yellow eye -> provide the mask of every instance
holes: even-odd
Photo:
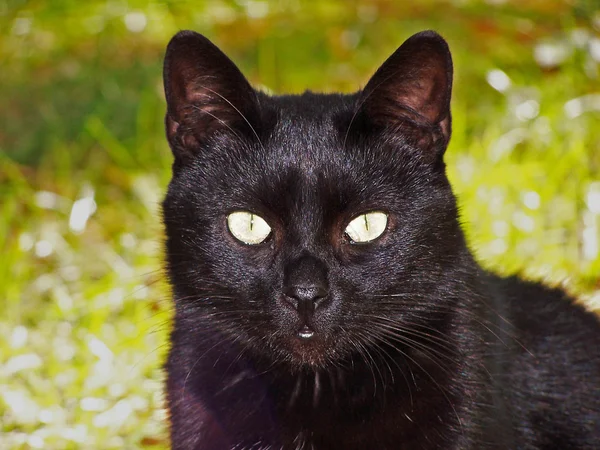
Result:
[[[388,217],[385,213],[378,211],[374,211],[365,214],[359,215],[350,222],[345,230],[345,232],[352,241],[356,243],[363,243],[371,241],[382,235],[386,228]]]
[[[233,236],[237,239],[247,244],[254,245],[262,243],[271,234],[271,228],[263,218],[257,215],[247,211],[237,211],[230,214],[227,219],[228,228]]]

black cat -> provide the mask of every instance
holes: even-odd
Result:
[[[270,96],[254,90],[233,63],[205,37],[187,30],[174,36],[167,49],[164,72],[167,103],[166,130],[175,157],[173,175],[164,204],[167,267],[174,294],[175,320],[166,370],[172,444],[174,449],[380,449],[600,449],[600,326],[596,317],[580,308],[564,292],[513,277],[503,278],[481,270],[466,247],[443,160],[451,130],[452,61],[446,42],[433,31],[422,32],[408,39],[379,69],[361,92],[351,95],[305,93],[298,96]]]

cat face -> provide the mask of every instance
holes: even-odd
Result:
[[[413,36],[386,61],[361,92],[353,95],[325,95],[308,93],[298,96],[271,97],[253,90],[234,64],[203,36],[183,31],[170,42],[165,62],[165,87],[168,105],[166,121],[168,139],[175,156],[173,176],[163,207],[167,239],[167,264],[175,296],[176,311],[201,333],[209,331],[233,340],[262,358],[289,363],[295,367],[336,365],[374,346],[385,352],[385,345],[411,345],[399,337],[398,329],[413,330],[413,337],[442,321],[452,299],[444,294],[445,281],[465,245],[456,218],[456,204],[444,172],[442,157],[450,135],[450,95],[452,72],[450,55],[443,39],[430,31]]]

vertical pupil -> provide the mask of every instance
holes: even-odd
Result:
[[[369,227],[368,218],[366,214],[364,216],[365,225],[365,229],[368,231],[369,231]]]
[[[254,215],[252,214],[250,214],[250,224],[249,222],[250,227],[250,231],[254,230],[253,229],[254,221]]]

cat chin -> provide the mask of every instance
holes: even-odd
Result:
[[[311,369],[323,369],[331,366],[335,356],[330,343],[320,336],[316,335],[307,340],[300,337],[291,337],[282,342],[286,356],[285,358],[293,369],[303,370],[308,368]]]

